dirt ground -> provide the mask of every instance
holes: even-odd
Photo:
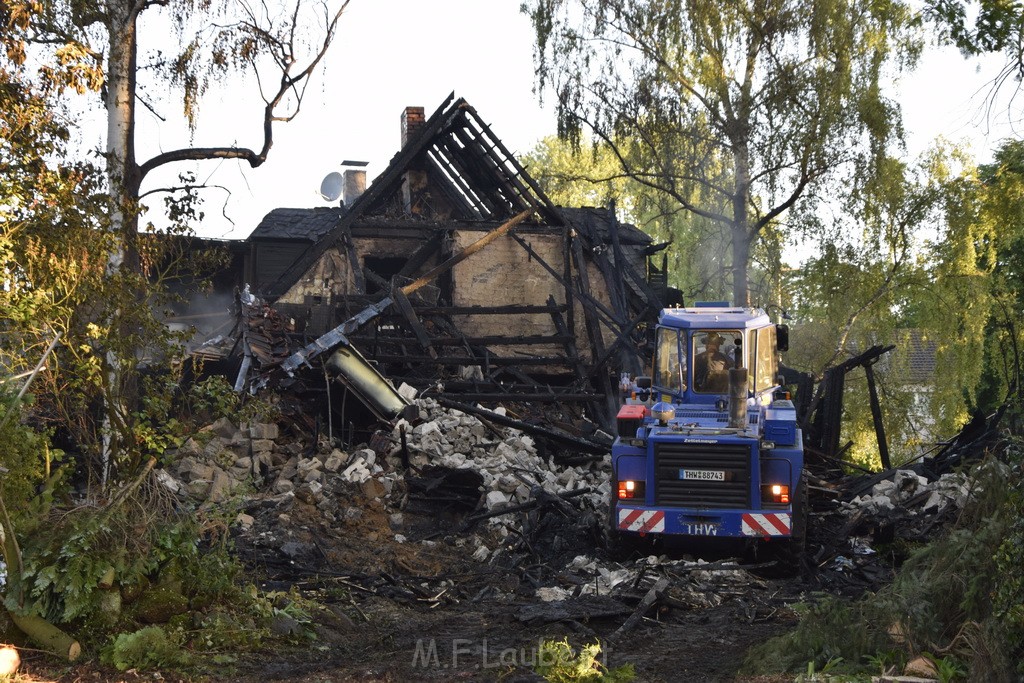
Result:
[[[633,663],[637,681],[757,681],[769,683],[792,677],[741,678],[736,673],[750,647],[794,627],[797,618],[791,606],[826,586],[817,578],[795,576],[776,578],[724,565],[720,548],[710,558],[710,570],[695,570],[691,563],[667,560],[607,594],[578,595],[546,603],[538,598],[538,586],[561,587],[570,595],[580,593],[580,572],[567,560],[588,549],[606,567],[634,568],[645,563],[636,555],[618,562],[603,558],[574,519],[562,518],[546,532],[561,540],[563,552],[553,552],[534,534],[534,552],[495,552],[488,563],[472,559],[473,537],[498,546],[498,534],[493,527],[449,535],[432,545],[395,541],[386,508],[368,501],[354,501],[363,512],[357,519],[327,523],[314,505],[294,505],[287,514],[293,529],[288,546],[258,530],[274,521],[274,534],[280,533],[279,513],[273,507],[257,513],[254,530],[236,539],[239,554],[265,589],[278,591],[293,587],[324,609],[314,611],[316,638],[307,644],[245,655],[238,664],[188,676],[151,672],[116,672],[94,665],[56,669],[43,660],[26,655],[25,680],[71,682],[169,680],[312,683],[343,681],[543,681],[533,671],[541,640],[565,639],[576,648],[599,640],[603,645],[602,661],[610,668]],[[618,640],[614,637],[658,575],[672,578],[667,597]],[[405,514],[402,531],[421,536],[443,524],[457,524],[457,517],[443,523],[437,516]],[[527,527],[537,522],[524,518],[513,523]],[[293,555],[283,558],[282,546]]]

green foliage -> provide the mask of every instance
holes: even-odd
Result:
[[[59,450],[51,447],[48,433],[33,429],[21,423],[22,408],[14,403],[15,396],[7,392],[13,387],[6,383],[0,383],[0,443],[5,444],[0,454],[0,466],[6,470],[0,477],[0,489],[14,528],[31,534],[38,527],[40,519],[46,516],[55,495],[62,489],[64,470],[60,467],[65,455]],[[11,418],[3,421],[9,413]]]
[[[975,468],[972,488],[976,492],[953,529],[947,534],[915,552],[901,567],[893,584],[849,604],[831,597],[807,609],[795,631],[754,648],[747,656],[746,671],[798,671],[809,661],[819,668],[832,658],[842,657],[847,663],[866,662],[876,670],[880,662],[900,663],[894,652],[904,652],[904,659],[924,653],[943,653],[932,657],[943,680],[1013,680],[1023,672],[1020,666],[1024,652],[1024,629],[1019,608],[1023,594],[1019,568],[1024,562],[1024,540],[1020,533],[1023,510],[1020,472],[1021,456],[1020,444],[1015,438],[1004,453],[1009,465],[990,458]],[[860,670],[851,665],[849,672]]]
[[[171,635],[166,628],[158,626],[149,626],[134,632],[119,634],[101,653],[101,659],[104,663],[115,667],[120,671],[131,669],[145,670],[160,669],[176,669],[192,663],[192,655],[182,648],[180,631]]]
[[[846,603],[829,595],[812,603],[798,606],[801,616],[800,624],[792,632],[757,645],[748,652],[742,671],[747,673],[762,672],[795,672],[805,670],[810,666],[812,671],[819,671],[830,663],[842,659],[846,664],[845,671],[856,669],[854,662],[864,661],[867,656],[887,648],[889,641],[887,631],[888,623],[875,617],[880,616],[872,604],[865,602]]]
[[[754,255],[752,247],[772,230],[784,230],[780,217],[800,203],[813,204],[816,188],[833,197],[837,183],[850,187],[885,177],[884,150],[901,135],[898,108],[883,97],[883,81],[915,59],[920,46],[915,13],[904,3],[846,0],[783,3],[627,0],[531,0],[522,6],[535,25],[538,90],[555,92],[560,135],[578,146],[586,129],[612,149],[622,174],[662,195],[673,212],[688,212],[715,227],[703,234],[712,247],[716,231],[731,245],[732,300],[740,305],[748,302],[747,270]],[[770,269],[779,254],[778,242],[765,250],[762,268]],[[760,302],[769,301],[775,287],[758,292]]]
[[[935,23],[944,39],[955,45],[967,56],[1001,51],[1007,57],[1009,66],[1016,71],[1018,80],[1024,73],[1024,54],[1021,50],[1021,42],[1024,37],[1024,4],[1015,0],[929,0],[925,4],[928,15]],[[969,18],[973,18],[973,27]]]
[[[940,657],[924,651],[922,655],[930,661],[935,667],[938,678],[941,683],[952,683],[953,681],[964,680],[968,672],[966,666],[955,657]]]
[[[599,660],[601,649],[599,642],[583,646],[577,654],[567,640],[557,641],[545,640],[540,643],[535,672],[551,683],[581,683],[585,682],[624,683],[635,679],[635,670],[631,663],[609,670]]]
[[[686,301],[728,299],[730,295],[728,284],[728,233],[708,219],[681,211],[672,198],[623,172],[619,161],[612,151],[615,146],[596,142],[583,147],[551,136],[540,141],[522,161],[555,204],[571,207],[590,206],[607,208],[613,201],[618,218],[638,227],[659,243],[671,242],[665,253],[652,257],[659,269],[663,258],[669,274],[669,284],[681,290]]]
[[[183,566],[195,564],[198,559],[198,533],[196,522],[187,516],[173,514],[157,499],[132,500],[120,514],[108,514],[105,509],[79,508],[52,525],[49,533],[30,536],[23,541],[24,567],[20,585],[12,584],[4,601],[8,609],[41,616],[57,623],[66,623],[101,613],[102,591],[97,588],[111,567],[118,585],[135,585],[168,563],[176,563]]]

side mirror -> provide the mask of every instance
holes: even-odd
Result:
[[[776,328],[777,350],[781,352],[789,351],[789,329],[787,325],[779,324]]]
[[[647,376],[637,376],[635,382],[637,388],[645,390],[652,388],[652,378]]]

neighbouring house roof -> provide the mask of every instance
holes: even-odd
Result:
[[[610,243],[612,239],[612,233],[613,221],[620,243],[626,245],[649,245],[652,241],[651,237],[632,225],[618,222],[607,208],[584,207],[578,208],[558,207],[558,211],[572,226],[592,240],[599,243]]]
[[[916,329],[899,330],[897,346],[897,356],[907,383],[917,385],[927,385],[933,383],[937,367],[937,357],[938,345],[936,341],[929,339],[926,332]]]
[[[267,214],[249,236],[249,240],[272,239],[285,239],[315,242],[329,232],[339,221],[346,211],[341,207],[320,207],[316,208],[277,208]]]

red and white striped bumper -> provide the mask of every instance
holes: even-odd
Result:
[[[742,514],[741,528],[744,536],[752,536],[764,538],[782,536],[790,536],[792,532],[791,514],[787,513],[775,513],[753,514]]]
[[[665,533],[665,512],[658,510],[645,510],[625,508],[619,508],[618,513],[618,529],[627,531],[643,533]]]

